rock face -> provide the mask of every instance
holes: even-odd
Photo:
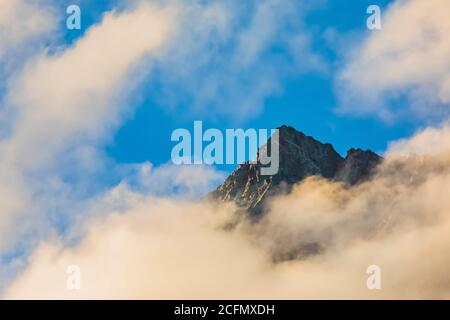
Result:
[[[263,212],[265,200],[270,196],[290,192],[294,184],[299,182],[307,177],[316,175],[331,180],[341,181],[350,186],[361,182],[369,178],[377,165],[381,162],[382,158],[370,150],[366,151],[359,149],[349,149],[346,158],[341,157],[329,143],[322,143],[288,126],[283,126],[279,128],[279,168],[278,173],[272,176],[264,176],[260,174],[260,163],[252,164],[246,163],[239,165],[235,171],[214,191],[207,196],[221,201],[234,201],[238,206],[252,214],[257,215]],[[267,144],[270,145],[270,138]]]
[[[379,164],[382,159],[380,156],[370,150],[364,151],[360,149],[356,149],[352,148],[348,152],[343,164],[336,173],[334,177],[335,180],[342,181],[349,185],[353,185],[363,181],[370,177],[373,172],[373,169]]]

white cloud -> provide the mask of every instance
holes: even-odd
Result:
[[[450,150],[450,129],[449,124],[445,123],[439,127],[429,127],[422,130],[415,134],[413,138],[397,140],[389,144],[386,154],[392,156],[424,155],[436,155]]]
[[[425,158],[387,159],[373,180],[353,188],[315,178],[306,180],[295,188],[292,194],[274,199],[268,214],[258,222],[249,223],[244,220],[237,220],[232,206],[219,207],[206,203],[195,203],[157,198],[134,193],[123,186],[114,189],[96,208],[98,218],[83,221],[77,235],[82,237],[80,243],[68,245],[64,239],[49,240],[41,244],[27,262],[28,266],[6,290],[4,298],[113,299],[121,298],[156,299],[224,299],[383,298],[450,298],[448,275],[450,232],[450,199],[448,195],[450,176],[449,158],[447,154]],[[373,264],[380,265],[382,274],[382,291],[366,289],[367,267]],[[81,291],[66,290],[67,275],[65,271],[68,265],[78,265],[81,269]],[[296,249],[315,242],[320,250],[316,255],[295,257]],[[285,254],[294,258],[289,261],[274,264],[272,258]]]
[[[55,30],[58,19],[56,17],[55,13],[45,0],[32,1],[20,0],[2,0],[0,3],[0,58],[9,51],[18,49],[18,46],[23,44],[39,35],[43,35]]]
[[[340,111],[355,114],[372,114],[389,121],[403,117],[417,117],[422,119],[439,118],[449,115],[450,93],[450,66],[449,62],[450,50],[450,2],[446,0],[431,0],[427,1],[415,0],[408,1],[398,0],[382,13],[382,30],[371,31],[361,45],[357,47],[348,63],[337,78],[337,93],[340,98]],[[401,97],[406,97],[406,101],[402,102]]]
[[[60,48],[57,52],[37,51],[23,68],[8,79],[3,106],[8,112],[2,114],[1,124],[7,124],[7,130],[2,132],[0,144],[0,199],[5,200],[0,202],[0,253],[4,254],[19,242],[26,248],[26,241],[34,242],[36,237],[49,232],[49,226],[65,219],[80,204],[74,203],[78,193],[95,185],[96,181],[85,184],[105,159],[96,148],[123,116],[122,110],[128,92],[141,80],[139,69],[142,65],[146,72],[155,58],[161,54],[175,27],[176,7],[161,7],[145,4],[138,4],[122,12],[108,12],[100,23],[93,26],[72,47]],[[83,181],[79,184],[64,182],[64,177],[69,175],[76,181]],[[42,18],[49,19],[44,11]],[[13,7],[22,3],[16,1]]]
[[[126,165],[122,165],[122,169],[124,177],[123,182],[142,193],[162,197],[180,198],[188,200],[196,200],[204,196],[220,184],[226,176],[209,166],[199,165],[174,165],[169,163],[155,168],[149,161],[141,164]]]
[[[51,56],[43,52],[31,60],[22,72],[13,79],[8,89],[6,104],[15,107],[15,121],[11,137],[1,144],[7,154],[12,155],[19,164],[26,165],[48,162],[54,156],[56,151],[83,140],[95,140],[104,135],[117,118],[120,106],[116,101],[124,96],[123,88],[131,89],[139,75],[136,68],[144,58],[158,55],[174,27],[173,10],[142,5],[135,10],[118,14],[112,12],[105,15],[101,23],[92,27],[74,46]],[[132,77],[130,71],[135,71]],[[40,152],[43,148],[47,152]]]
[[[246,2],[236,1],[202,3],[196,0],[185,2],[180,22],[184,27],[178,34],[171,51],[162,58],[157,67],[159,77],[153,93],[159,104],[176,109],[189,104],[188,112],[201,114],[213,118],[219,115],[227,116],[233,120],[241,120],[253,117],[263,110],[266,98],[282,93],[282,82],[288,78],[309,72],[322,74],[327,71],[327,62],[311,48],[314,34],[303,25],[304,16],[310,11],[312,6],[298,1],[267,0]]]

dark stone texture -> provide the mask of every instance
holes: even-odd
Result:
[[[341,181],[350,186],[354,185],[369,179],[377,165],[381,162],[382,158],[370,150],[366,151],[359,149],[349,149],[346,158],[341,157],[329,143],[322,143],[289,126],[280,126],[279,131],[279,149],[280,161],[278,173],[272,176],[261,176],[260,171],[261,165],[245,163],[238,166],[236,170],[214,191],[209,194],[208,198],[223,201],[234,201],[238,206],[252,214],[257,215],[263,212],[265,200],[271,196],[290,192],[293,185],[310,176],[319,176],[330,180]],[[267,144],[270,145],[270,138]]]

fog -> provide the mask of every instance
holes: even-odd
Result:
[[[75,232],[77,241],[58,238],[41,243],[29,260],[29,264],[6,291],[5,298],[134,298],[201,299],[246,298],[252,299],[355,298],[450,298],[450,282],[447,269],[450,262],[450,153],[444,150],[424,155],[418,154],[418,144],[426,143],[428,131],[424,131],[408,141],[392,145],[384,162],[371,180],[353,187],[315,177],[309,178],[297,185],[290,194],[271,199],[267,213],[256,222],[248,219],[245,214],[238,214],[233,204],[197,203],[145,195],[134,192],[125,184],[120,185],[93,204],[90,210],[96,211],[95,218],[81,222]],[[381,290],[369,290],[366,285],[367,267],[375,264],[381,268]],[[81,271],[81,290],[68,290],[66,268],[71,265],[78,265]],[[118,198],[122,199],[120,209],[114,207]],[[408,148],[412,148],[416,154],[408,154]]]

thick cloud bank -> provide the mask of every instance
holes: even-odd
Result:
[[[311,178],[298,185],[290,195],[273,199],[269,213],[263,219],[256,223],[234,214],[233,206],[186,202],[147,196],[131,192],[126,185],[118,186],[96,204],[97,218],[83,223],[78,230],[81,240],[75,244],[68,245],[63,239],[43,242],[30,258],[29,265],[6,291],[5,298],[290,298],[450,298],[450,279],[448,275],[448,266],[450,262],[450,152],[443,149],[441,153],[430,155],[389,155],[372,180],[352,188],[317,178]],[[382,269],[382,290],[368,290],[366,286],[368,265],[377,265]],[[81,271],[81,290],[66,289],[66,267],[77,264]]]

